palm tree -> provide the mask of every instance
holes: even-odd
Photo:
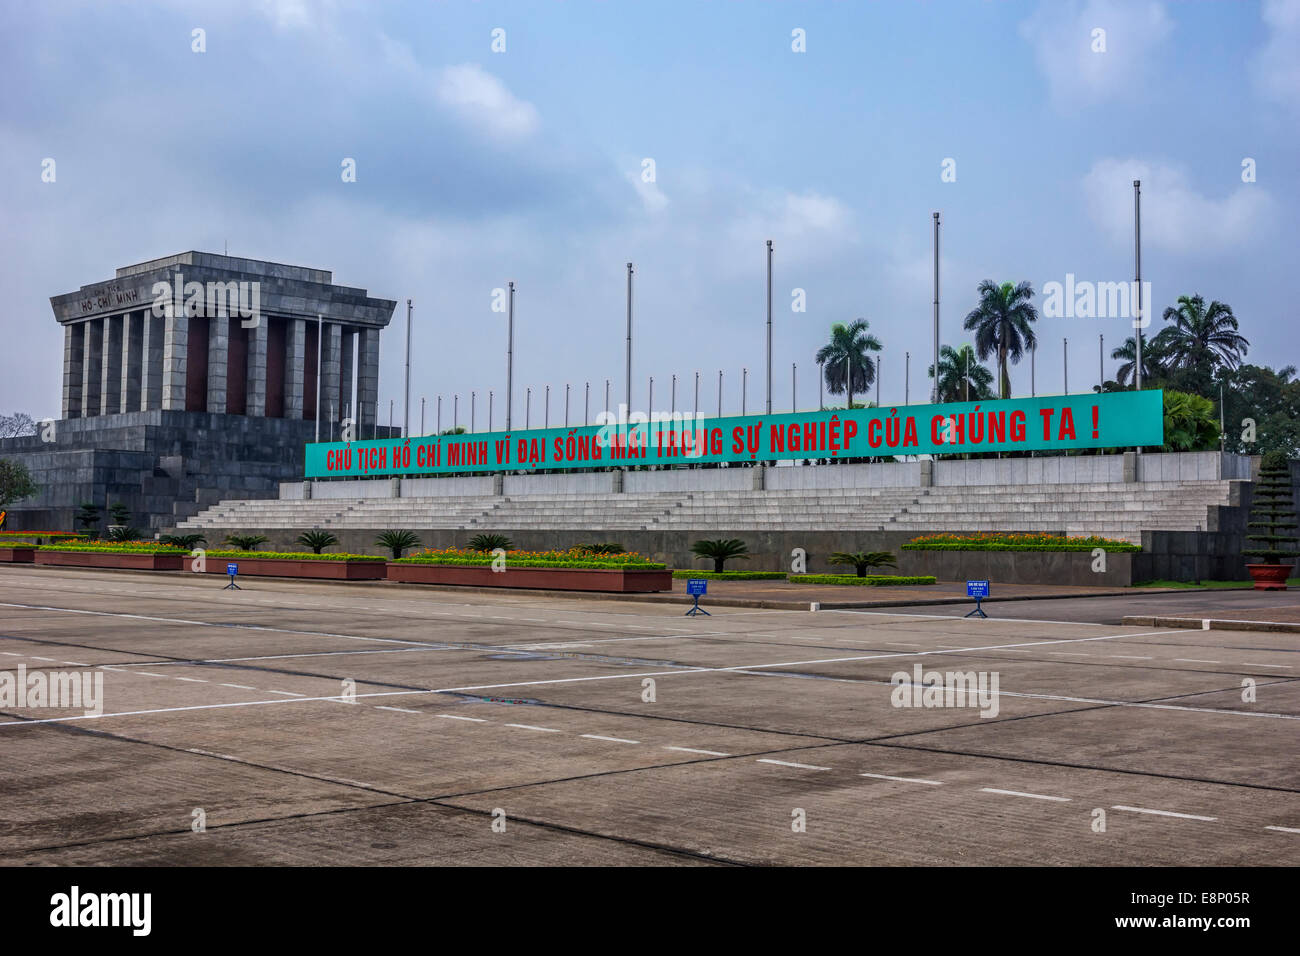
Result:
[[[860,552],[834,552],[827,559],[828,563],[834,565],[851,565],[855,567],[857,577],[865,577],[868,568],[885,567],[897,567],[895,555],[891,552],[886,551]]]
[[[397,530],[386,530],[379,534],[376,540],[375,544],[391,551],[394,560],[400,559],[404,550],[420,545],[420,538],[415,532],[399,529]]]
[[[310,548],[314,553],[320,554],[323,549],[338,544],[338,538],[331,532],[320,529],[313,529],[304,532],[297,537],[296,542]]]
[[[1036,347],[1036,338],[1031,324],[1038,320],[1038,312],[1031,302],[1034,293],[1031,283],[1025,282],[1015,285],[1009,282],[998,285],[986,278],[978,287],[980,304],[965,317],[964,329],[975,331],[975,346],[979,357],[982,361],[997,352],[1000,388],[1000,396],[1005,399],[1011,396],[1007,362],[1018,363],[1025,351]]]
[[[989,400],[995,397],[991,387],[994,373],[976,361],[973,347],[967,343],[955,350],[948,345],[940,348],[938,402],[956,402],[972,400]],[[931,364],[928,373],[929,378],[934,378],[934,368]]]
[[[1112,350],[1111,358],[1120,362],[1116,372],[1116,384],[1127,387],[1134,383],[1135,370],[1137,366],[1135,337],[1128,337],[1121,346]],[[1144,383],[1151,383],[1164,372],[1158,342],[1159,336],[1144,339],[1141,376]]]
[[[507,551],[513,550],[514,546],[510,538],[506,535],[495,533],[480,533],[470,538],[467,544],[469,550],[484,552],[489,552],[499,549]]]
[[[1229,305],[1212,300],[1208,306],[1200,295],[1178,297],[1178,306],[1166,308],[1163,315],[1165,321],[1171,321],[1175,324],[1162,330],[1161,337],[1168,333],[1167,363],[1170,368],[1192,370],[1203,376],[1207,382],[1218,369],[1235,369],[1248,350],[1249,342],[1238,333],[1238,322]]]
[[[243,551],[255,551],[259,545],[269,541],[265,535],[248,533],[238,533],[227,536],[223,542],[231,545],[238,550]]]
[[[875,366],[868,352],[879,352],[882,347],[878,339],[868,332],[869,324],[866,319],[858,319],[849,324],[835,323],[831,325],[831,341],[816,353],[815,360],[821,366],[828,390],[833,394],[847,393],[846,408],[851,409],[854,392],[865,393],[875,380]]]
[[[738,559],[749,560],[748,547],[739,539],[697,540],[691,547],[691,551],[698,556],[714,560],[714,573],[723,573],[725,560]]]

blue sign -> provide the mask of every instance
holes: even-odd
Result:
[[[226,568],[227,574],[233,576],[238,573],[238,565],[235,563],[227,563]]]
[[[697,596],[707,594],[707,579],[687,579],[687,594]]]
[[[986,599],[989,595],[989,580],[969,580],[966,582],[967,588],[967,596],[978,599]]]

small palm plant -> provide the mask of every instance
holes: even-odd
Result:
[[[126,525],[114,525],[109,527],[105,536],[107,541],[122,542],[135,541],[139,539],[142,533],[141,530],[135,527]]]
[[[890,567],[897,567],[895,555],[891,552],[885,551],[878,551],[868,552],[861,551],[857,552],[834,552],[827,559],[828,563],[834,565],[853,565],[857,576],[861,578],[865,577],[868,568]]]
[[[511,540],[506,535],[491,533],[481,533],[471,538],[467,545],[470,550],[482,552],[490,552],[499,548],[506,551],[512,550],[514,546]]]
[[[320,554],[324,549],[338,544],[338,539],[333,533],[322,529],[314,529],[303,532],[296,538],[296,542],[312,549],[313,553]]]
[[[160,543],[189,550],[192,550],[200,544],[206,544],[206,539],[204,535],[196,533],[187,533],[189,534],[169,535],[164,535],[159,539]]]
[[[575,546],[575,549],[595,555],[610,555],[623,553],[625,550],[621,543],[613,542],[608,542],[604,543],[579,544]]]
[[[748,547],[740,539],[697,540],[691,547],[691,551],[698,556],[713,560],[715,573],[720,573],[724,571],[724,565],[727,560],[736,559],[749,560]]]
[[[394,560],[400,559],[404,551],[417,546],[421,543],[418,535],[408,530],[387,530],[378,535],[375,544],[390,551]]]
[[[224,543],[230,544],[238,550],[243,551],[256,551],[259,545],[265,543],[268,539],[265,535],[255,534],[246,534],[240,533],[229,535],[224,539]]]

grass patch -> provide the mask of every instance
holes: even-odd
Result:
[[[86,535],[74,532],[28,531],[0,531],[0,540],[14,538],[30,539],[35,538],[47,538],[55,540],[72,540],[85,539]]]
[[[636,552],[627,552],[610,555],[594,555],[590,552],[575,548],[564,551],[531,552],[527,551],[502,551],[506,568],[541,568],[619,570],[664,570],[667,564],[648,561]],[[431,549],[399,559],[393,563],[473,567],[478,566],[490,566],[498,559],[492,553],[464,549],[451,548],[447,549]]]
[[[869,575],[860,578],[853,574],[844,575],[838,574],[791,574],[786,577],[791,583],[844,585],[859,586],[894,586],[917,585],[934,585],[938,579],[934,576]]]
[[[385,562],[386,558],[380,556],[340,553],[284,552],[227,550],[207,550],[205,556],[214,558],[298,560]]]
[[[135,554],[153,554],[162,553],[189,554],[184,549],[150,542],[126,542],[122,543],[99,543],[87,544],[65,543],[40,545],[39,550],[44,551],[78,553]]]
[[[780,571],[727,571],[719,572],[676,569],[671,573],[675,579],[689,579],[693,578],[714,579],[752,580],[785,579],[788,573]]]
[[[1059,552],[1090,551],[1100,548],[1107,552],[1141,552],[1141,546],[1128,542],[1094,536],[1086,537],[1069,537],[1039,533],[980,532],[959,534],[945,533],[919,536],[900,546],[905,550],[941,551],[948,550],[975,551],[1036,551]]]

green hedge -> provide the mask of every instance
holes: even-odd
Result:
[[[38,547],[35,543],[31,541],[19,540],[0,540],[0,549],[29,548]]]
[[[57,552],[86,553],[133,554],[189,554],[185,550],[171,546],[143,544],[107,544],[65,544],[40,545],[38,550]]]
[[[707,571],[683,570],[679,569],[672,572],[674,579],[689,579],[694,578],[744,580],[785,579],[788,573],[780,571],[725,571],[721,572]]]
[[[1119,544],[1111,542],[1106,543],[1081,541],[1077,543],[1073,542],[1066,544],[1023,544],[956,542],[939,542],[924,544],[904,544],[900,547],[905,550],[932,551],[1001,551],[1042,552],[1090,552],[1097,548],[1113,553],[1142,551],[1141,546],[1129,543]]]
[[[507,558],[504,565],[508,570],[514,568],[590,569],[613,570],[662,570],[666,568],[666,564],[651,562],[617,562],[594,560],[552,561],[539,559]],[[424,556],[405,557],[392,563],[413,564],[425,564],[456,567],[492,566],[494,559],[489,555],[481,559],[464,557]]]
[[[340,553],[286,552],[219,550],[207,550],[206,557],[219,558],[293,560],[345,561],[386,562],[387,558],[380,556]]]
[[[804,574],[800,575],[790,574],[787,578],[791,583],[870,586],[934,585],[938,579],[933,576],[870,575],[860,578],[855,575],[823,574]]]

